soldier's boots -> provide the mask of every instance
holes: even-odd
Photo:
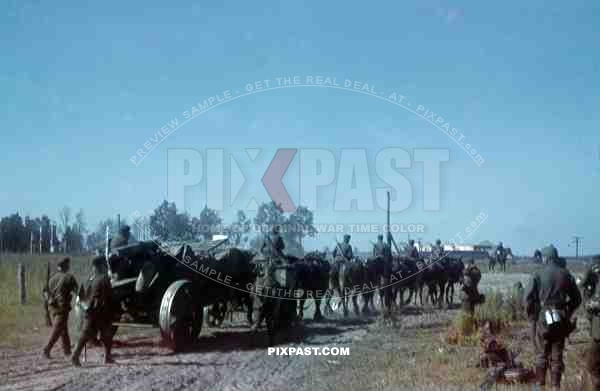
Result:
[[[50,352],[48,348],[44,348],[42,354],[42,356],[46,359],[51,359]]]

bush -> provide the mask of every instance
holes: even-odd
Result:
[[[508,294],[504,294],[500,291],[494,290],[486,293],[486,298],[485,302],[477,306],[473,317],[462,311],[455,317],[447,338],[447,343],[462,345],[475,345],[479,342],[480,331],[486,324],[492,334],[497,334],[505,331],[509,329],[512,321],[513,322],[525,319],[525,313],[522,302],[522,292],[516,289]]]

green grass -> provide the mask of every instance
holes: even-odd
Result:
[[[17,348],[25,346],[33,334],[47,334],[41,294],[46,281],[47,261],[51,261],[51,274],[56,271],[56,265],[63,255],[0,254],[0,314],[0,340],[3,344]],[[90,273],[89,265],[93,256],[71,256],[71,271],[77,279],[79,284]],[[19,263],[24,264],[25,270],[26,304],[21,306],[17,282],[17,268]]]

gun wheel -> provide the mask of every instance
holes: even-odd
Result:
[[[170,285],[162,298],[159,315],[159,325],[162,337],[174,351],[179,352],[185,347],[190,345],[198,336],[201,330],[202,325],[203,313],[201,306],[195,303],[192,294],[192,283],[188,280],[178,280]]]

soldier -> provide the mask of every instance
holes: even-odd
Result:
[[[591,342],[586,354],[586,366],[591,378],[594,391],[600,391],[600,256],[595,256],[592,264],[586,272],[581,284],[583,289],[584,297],[586,301],[585,308],[591,325],[590,330]]]
[[[444,251],[443,246],[440,239],[437,239],[435,244],[432,249],[432,259],[435,260],[441,259],[444,255]]]
[[[373,251],[373,256],[379,258],[385,258],[387,255],[387,246],[385,242],[383,240],[383,235],[379,234],[377,238],[377,242],[374,244]]]
[[[262,246],[261,251],[262,253],[267,248],[269,248],[271,257],[275,257],[284,258],[283,250],[285,249],[285,244],[280,234],[280,227],[277,225],[272,228],[272,234],[269,241],[265,241]]]
[[[106,269],[105,258],[100,256],[93,259],[94,274],[87,283],[85,290],[85,297],[88,302],[79,340],[76,346],[71,360],[74,366],[81,366],[79,359],[81,353],[87,342],[95,338],[99,332],[105,349],[105,353],[104,364],[114,363],[111,353],[113,332],[112,327],[112,310],[111,305],[112,287]]]
[[[536,353],[536,385],[545,386],[546,373],[549,365],[551,372],[551,382],[554,390],[559,390],[562,376],[564,370],[563,353],[566,338],[574,329],[574,324],[570,319],[575,311],[581,303],[581,295],[573,277],[566,268],[561,267],[558,252],[555,248],[551,246],[547,264],[533,275],[525,295],[526,309],[530,321],[536,322],[535,338],[534,345]]]
[[[62,344],[64,353],[67,357],[71,355],[71,344],[68,329],[68,319],[71,308],[72,293],[77,292],[78,284],[74,276],[69,272],[70,266],[70,258],[66,257],[58,263],[58,270],[50,279],[48,285],[48,305],[52,316],[54,320],[52,332],[48,342],[43,351],[44,358],[50,359],[50,353],[55,343],[60,337]]]
[[[536,249],[534,253],[534,262],[537,263],[542,263],[542,254],[540,250],[538,249]]]
[[[414,240],[410,239],[408,242],[407,251],[407,256],[413,259],[413,260],[417,260],[419,257],[418,249],[416,248]]]
[[[483,297],[478,290],[478,285],[481,279],[481,270],[476,266],[473,258],[471,258],[469,263],[464,271],[464,277],[462,290],[463,292],[463,298],[462,309],[470,316],[474,316],[475,305],[482,303]]]
[[[353,252],[352,247],[350,244],[351,235],[347,234],[345,235],[344,236],[344,240],[342,244],[338,244],[334,250],[333,253],[333,258],[336,259],[340,257],[344,258],[345,260],[349,260],[353,259]]]
[[[120,229],[118,234],[112,239],[111,244],[111,248],[116,248],[120,247],[125,246],[127,245],[130,237],[130,228],[127,224]]]

